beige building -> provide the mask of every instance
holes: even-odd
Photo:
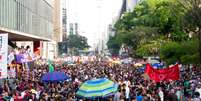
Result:
[[[63,34],[62,19],[62,7],[61,3],[62,5],[62,0],[53,0],[53,38],[54,42],[48,44],[53,46],[51,48],[50,50],[54,52],[55,52],[55,56],[58,56],[58,42],[61,42],[63,38]]]
[[[62,7],[61,2],[63,0],[54,0],[53,3],[54,4],[53,7],[54,8],[53,13],[53,20],[54,32],[53,37],[54,35],[53,40],[55,40],[57,42],[61,42],[62,40],[62,9],[61,11]]]

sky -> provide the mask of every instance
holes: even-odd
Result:
[[[107,26],[113,22],[113,18],[114,20],[118,15],[121,8],[122,2],[122,0],[67,0],[67,23],[73,23],[78,22],[79,34],[87,37],[89,45],[93,47],[94,44],[97,44],[97,40],[100,38],[102,38],[102,34],[108,33],[107,32]],[[69,28],[68,29],[69,31]]]

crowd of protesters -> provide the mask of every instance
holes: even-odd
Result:
[[[0,88],[0,101],[80,101],[86,101],[97,100],[95,99],[81,99],[76,96],[76,92],[79,88],[82,83],[88,80],[98,78],[105,77],[119,84],[118,91],[114,95],[107,98],[101,100],[108,101],[201,101],[201,68],[197,67],[187,68],[189,67],[184,67],[180,68],[180,79],[176,81],[162,81],[157,83],[149,79],[140,68],[136,68],[131,64],[111,64],[107,62],[99,61],[92,61],[94,62],[80,63],[74,65],[70,65],[61,63],[57,63],[53,64],[55,71],[62,71],[66,73],[70,78],[70,80],[62,82],[45,83],[41,81],[41,76],[48,72],[48,64],[39,65],[35,65],[28,69],[24,69],[22,64],[20,68],[23,70],[17,70],[16,77],[11,80],[6,79],[2,81]]]

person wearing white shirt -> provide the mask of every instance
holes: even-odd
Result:
[[[164,94],[161,87],[160,89],[159,87],[159,93],[160,101],[164,101]]]
[[[14,52],[11,52],[8,56],[8,64],[11,64],[14,59],[15,59],[14,54]]]
[[[122,83],[126,84],[126,86],[130,86],[130,84],[131,84],[129,80],[127,80]]]
[[[22,92],[21,93],[21,98],[24,98],[26,94],[26,92],[24,91]]]
[[[125,93],[126,97],[125,95],[127,101],[129,101],[130,97],[130,90],[128,86],[126,86],[125,89],[126,90]]]
[[[120,101],[120,97],[121,95],[120,91],[119,91],[115,93],[113,101]]]
[[[196,88],[195,92],[198,92],[200,94],[199,98],[201,98],[201,85],[200,85]]]

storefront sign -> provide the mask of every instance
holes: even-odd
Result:
[[[8,34],[0,34],[0,79],[5,78],[7,78],[7,62],[8,54],[7,56],[8,52]]]

